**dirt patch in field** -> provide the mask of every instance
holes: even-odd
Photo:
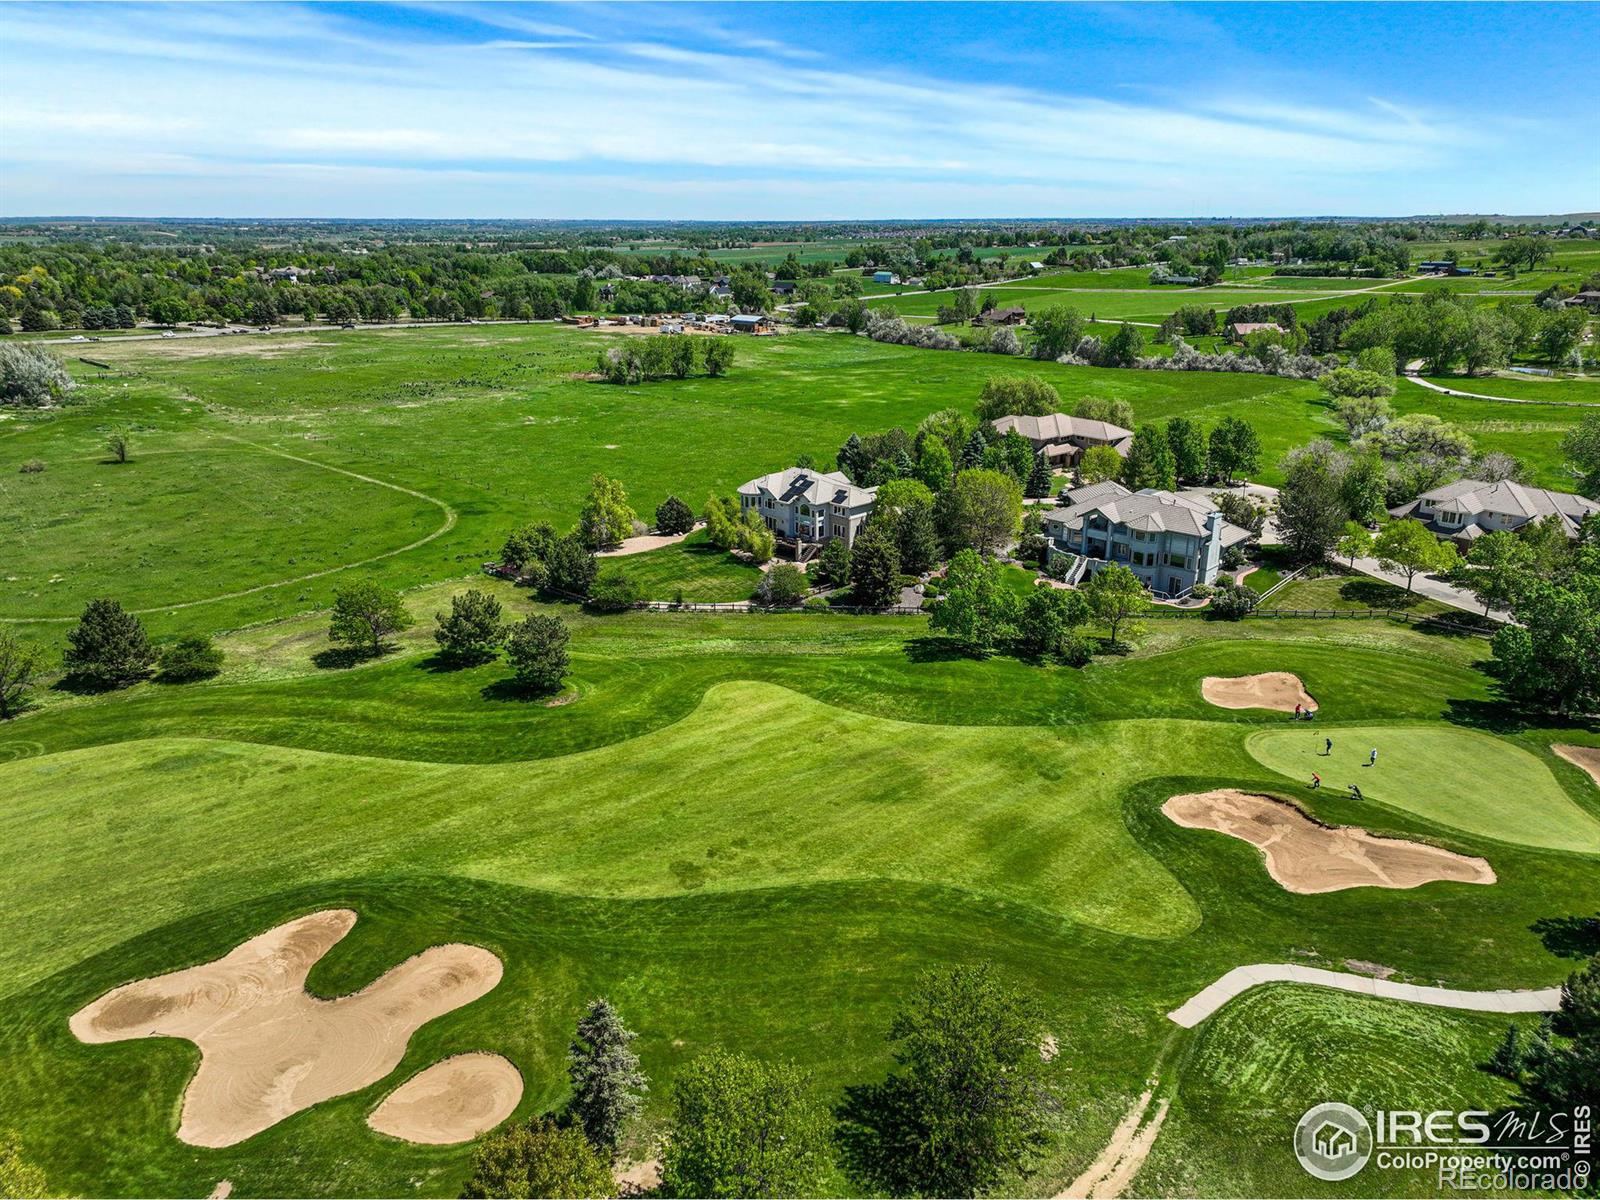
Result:
[[[1270,796],[1225,789],[1212,791],[1171,797],[1163,807],[1163,813],[1180,826],[1216,831],[1247,842],[1262,850],[1270,876],[1289,892],[1316,894],[1361,887],[1407,889],[1438,880],[1490,885],[1497,880],[1487,861],[1425,844],[1376,836],[1359,827],[1322,825],[1294,805]]]
[[[515,1066],[499,1054],[476,1052],[454,1056],[423,1069],[385,1098],[368,1118],[368,1125],[377,1132],[418,1144],[445,1145],[468,1141],[502,1123],[515,1109],[523,1094],[523,1079]]]
[[[1151,1119],[1144,1121],[1154,1092],[1147,1090],[1137,1099],[1114,1131],[1110,1140],[1097,1157],[1065,1190],[1057,1194],[1055,1200],[1107,1200],[1121,1195],[1141,1169],[1164,1123],[1169,1101],[1165,1099],[1158,1101]]]
[[[661,1161],[655,1157],[641,1162],[624,1163],[613,1170],[613,1174],[619,1197],[628,1198],[647,1196],[655,1192],[661,1185]]]
[[[328,1001],[313,996],[304,989],[309,970],[356,924],[356,912],[339,908],[313,913],[268,930],[215,961],[115,988],[73,1015],[69,1023],[74,1035],[89,1044],[162,1036],[188,1039],[201,1049],[201,1063],[185,1092],[178,1137],[188,1144],[209,1147],[231,1146],[316,1103],[363,1088],[383,1078],[400,1063],[411,1035],[427,1022],[486,994],[498,984],[504,970],[498,957],[483,948],[460,944],[437,945],[403,962],[360,991]]]
[[[1586,772],[1596,784],[1600,787],[1600,749],[1564,744],[1554,744],[1551,748],[1557,755]]]
[[[1294,712],[1298,704],[1301,708],[1315,708],[1316,704],[1296,675],[1286,672],[1269,672],[1241,677],[1205,677],[1202,682],[1202,693],[1206,701],[1216,706],[1231,709],[1263,708],[1289,712]]]

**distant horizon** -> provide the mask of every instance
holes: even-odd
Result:
[[[1538,3],[1030,4],[405,3],[63,4],[27,0],[0,6],[8,69],[0,79],[0,210],[16,213],[165,213],[178,220],[232,212],[292,212],[371,220],[599,220],[841,222],[862,211],[903,213],[902,222],[941,220],[949,212],[1060,212],[1060,220],[1225,220],[1238,213],[1548,213],[1600,191],[1591,115],[1600,109],[1600,80],[1583,66],[1582,46],[1600,44],[1600,6]]]
[[[408,216],[340,216],[301,214],[219,214],[201,215],[81,213],[0,215],[0,223],[91,222],[116,223],[228,223],[429,224],[485,223],[490,224],[555,224],[611,226],[705,225],[712,226],[785,226],[973,224],[988,225],[1129,223],[1148,224],[1243,224],[1263,222],[1403,222],[1460,223],[1480,220],[1507,224],[1600,220],[1600,209],[1521,214],[1480,212],[1383,214],[1314,214],[1268,213],[1215,216],[1172,216],[1052,215],[1005,216],[777,218],[761,217],[700,218],[688,217]]]

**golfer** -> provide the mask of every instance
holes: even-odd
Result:
[[[1358,801],[1364,800],[1364,798],[1359,787],[1354,784],[1349,785],[1349,789],[1354,799]]]
[[[1370,752],[1368,767],[1375,766],[1377,760],[1378,754],[1377,748],[1373,748]]]
[[[1332,743],[1330,738],[1325,738],[1325,745],[1324,756],[1331,756]]]
[[[1322,782],[1320,777],[1321,776],[1314,772],[1312,774],[1312,788],[1316,789],[1320,788]]]

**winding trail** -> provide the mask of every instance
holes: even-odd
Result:
[[[444,516],[443,523],[432,532],[408,544],[355,561],[340,564],[302,575],[203,598],[129,611],[136,615],[170,612],[235,599],[277,588],[290,586],[370,564],[414,550],[442,536],[454,528],[458,520],[458,511],[441,499],[407,487],[223,433],[217,436],[261,452],[336,473],[425,501],[440,509]],[[0,623],[22,624],[69,623],[79,620],[77,616],[0,618]]]
[[[1056,1195],[1055,1200],[1098,1200],[1120,1196],[1140,1170],[1163,1125],[1169,1105],[1167,1098],[1157,1102],[1153,1117],[1144,1122],[1156,1087],[1153,1082],[1130,1108],[1099,1155],[1066,1189]]]
[[[1422,378],[1415,372],[1421,367],[1421,359],[1406,365],[1403,377],[1418,386],[1445,395],[1464,398],[1471,398],[1511,404],[1590,408],[1600,408],[1600,402],[1565,400],[1552,400],[1505,397],[1451,389]]]
[[[1277,982],[1308,984],[1374,997],[1469,1011],[1505,1013],[1555,1012],[1559,1005],[1561,989],[1470,991],[1408,984],[1293,964],[1253,964],[1232,969],[1168,1014],[1168,1018],[1183,1028],[1192,1028],[1242,993],[1262,984]]]

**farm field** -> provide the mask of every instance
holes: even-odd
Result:
[[[1283,450],[1336,428],[1316,385],[1265,376],[1116,371],[899,347],[821,332],[739,342],[730,375],[619,388],[584,379],[607,335],[552,326],[500,325],[96,346],[109,371],[76,362],[80,404],[0,423],[0,500],[19,515],[18,553],[0,568],[0,617],[53,646],[88,597],[115,594],[142,611],[155,639],[215,633],[225,664],[215,679],[183,686],[150,682],[105,695],[48,687],[35,710],[0,726],[0,842],[10,851],[0,894],[0,1055],[10,1071],[0,1114],[61,1194],[204,1194],[226,1178],[240,1194],[458,1195],[469,1149],[408,1144],[372,1133],[365,1120],[397,1084],[450,1054],[499,1053],[521,1073],[523,1118],[561,1102],[571,1024],[587,998],[607,994],[631,1023],[652,1086],[641,1140],[665,1118],[674,1076],[711,1045],[795,1060],[827,1102],[890,1067],[883,1032],[920,970],[981,959],[1042,1001],[1068,1103],[1040,1175],[1006,1184],[1010,1193],[1055,1194],[1094,1160],[1149,1079],[1172,1109],[1137,1187],[1147,1194],[1237,1193],[1239,1145],[1269,1145],[1245,1183],[1303,1193],[1288,1134],[1339,1063],[1372,1060],[1411,1074],[1354,1073],[1352,1098],[1413,1100],[1417,1062],[1442,1054],[1451,1097],[1483,1107],[1506,1099],[1506,1085],[1476,1067],[1505,1022],[1278,985],[1250,993],[1191,1031],[1165,1014],[1235,966],[1286,961],[1469,989],[1551,987],[1572,971],[1564,942],[1540,934],[1600,908],[1600,790],[1550,744],[1600,745],[1593,727],[1504,717],[1479,637],[1387,621],[1150,619],[1135,649],[1076,668],[960,653],[918,618],[807,614],[586,613],[478,573],[512,526],[536,518],[570,526],[594,471],[622,478],[642,517],[671,491],[694,504],[807,451],[826,463],[845,438],[973,403],[991,372],[1038,374],[1064,395],[1127,398],[1140,418],[1246,416],[1262,436],[1266,481]],[[116,985],[215,959],[280,923],[332,908],[357,913],[353,929],[310,970],[312,994],[342,997],[441,942],[483,947],[505,970],[487,994],[420,1027],[392,1072],[222,1149],[186,1145],[173,1135],[196,1051],[182,1040],[80,1043],[66,1018]],[[1164,817],[1168,797],[1233,787],[1290,800],[1315,818],[1484,858],[1497,882],[1294,894],[1277,885],[1253,846]],[[496,595],[510,617],[554,612],[571,628],[571,672],[558,696],[532,700],[512,686],[503,660],[462,667],[437,656],[431,618],[469,585]],[[1556,441],[1582,409],[1498,405],[1406,389],[1397,408],[1446,414],[1554,476]],[[336,583],[373,577],[399,588],[416,622],[383,657],[354,663],[329,643],[324,607]],[[743,599],[760,576],[695,536],[623,561],[656,598]],[[1208,704],[1202,679],[1292,671],[1320,709],[1314,734],[1289,727],[1281,713]],[[1332,578],[1291,583],[1282,607],[1367,607]],[[1309,1046],[1257,1034],[1261,1022],[1312,1031]],[[109,430],[127,430],[131,462],[105,462]],[[1319,735],[1339,743],[1334,766],[1306,747]],[[1307,761],[1330,781],[1312,792]]]
[[[1139,1188],[1150,1195],[1233,1190],[1232,1147],[1253,1115],[1262,1187],[1295,1192],[1288,1130],[1338,1062],[1446,1056],[1453,1096],[1483,1107],[1505,1098],[1505,1085],[1475,1068],[1504,1023],[1429,1010],[1372,1011],[1380,1002],[1277,986],[1249,994],[1191,1033],[1162,1014],[1231,967],[1247,962],[1380,963],[1401,978],[1466,987],[1549,986],[1571,970],[1534,929],[1600,905],[1600,793],[1548,743],[1600,744],[1593,731],[1522,726],[1465,731],[1455,721],[1490,699],[1482,642],[1383,623],[1158,621],[1137,652],[1074,670],[945,653],[919,618],[646,614],[594,618],[569,609],[575,673],[554,708],[504,690],[504,664],[442,670],[420,625],[385,659],[345,670],[318,665],[328,641],[314,613],[223,637],[230,666],[215,682],[63,699],[0,729],[0,835],[14,852],[0,899],[11,934],[0,949],[0,1052],[13,1067],[4,1116],[62,1191],[198,1193],[226,1177],[242,1192],[455,1195],[467,1152],[378,1139],[362,1121],[394,1084],[447,1054],[483,1050],[508,1056],[524,1077],[523,1114],[560,1100],[570,1022],[588,995],[608,994],[638,1030],[655,1120],[681,1065],[713,1043],[797,1060],[823,1097],[888,1066],[881,1033],[911,978],[928,963],[985,959],[1042,1000],[1072,1103],[1057,1146],[1025,1191],[1057,1190],[1094,1156],[1151,1076],[1175,1105]],[[308,985],[321,996],[349,993],[423,947],[453,941],[486,947],[505,963],[505,979],[486,996],[421,1028],[392,1077],[303,1111],[225,1150],[184,1146],[172,1136],[174,1106],[194,1061],[186,1043],[79,1044],[64,1018],[114,984],[212,958],[282,920],[336,906],[358,912],[356,928],[313,969]],[[1250,846],[1163,818],[1166,797],[1224,785],[1290,798],[1324,821],[1421,839],[1490,861],[1498,883],[1292,895],[1277,887]],[[1299,762],[1259,748],[1290,736],[1280,714],[1213,708],[1199,695],[1202,677],[1292,669],[1320,703],[1319,734],[1385,748],[1371,802],[1305,789]],[[1409,1097],[1408,1083],[1376,1069],[1353,1076],[1351,1098]],[[418,616],[442,608],[464,582],[442,582],[409,594]],[[1315,1034],[1281,1050],[1256,1038],[1262,1021]],[[530,607],[525,592],[490,581],[514,616]],[[1443,795],[1429,771],[1438,753],[1456,763]],[[1517,764],[1512,785],[1482,790],[1503,761]],[[1448,746],[1406,765],[1418,737]],[[92,1151],[78,1134],[87,1120],[101,1131]]]

